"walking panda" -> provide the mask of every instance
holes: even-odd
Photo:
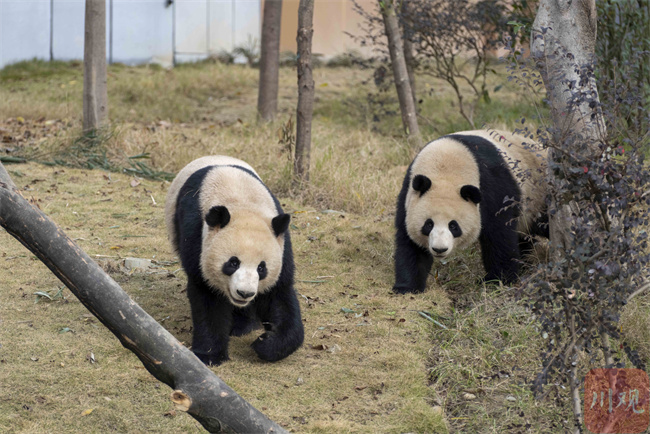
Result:
[[[519,136],[504,132],[489,130],[476,130],[456,133],[442,137],[426,145],[415,158],[408,169],[397,202],[396,220],[395,283],[393,290],[398,293],[420,292],[425,289],[427,276],[435,258],[443,258],[479,240],[486,274],[485,280],[500,280],[507,284],[517,279],[522,251],[533,249],[531,235],[549,236],[545,202],[544,171],[545,154],[539,146]]]
[[[263,183],[252,167],[243,161],[225,156],[210,156],[197,159],[181,170],[172,183],[167,195],[165,213],[169,239],[187,275],[187,293],[191,308],[193,327],[192,351],[206,364],[217,365],[227,360],[229,337],[243,335],[263,325],[265,330],[251,345],[262,360],[277,361],[293,353],[303,342],[304,335],[299,306],[294,288],[294,265],[290,238],[288,230],[290,215],[284,213],[278,201]]]

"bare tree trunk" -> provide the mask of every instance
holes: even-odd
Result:
[[[85,7],[84,69],[83,110],[83,128],[84,132],[97,129],[104,125],[107,119],[108,111],[106,62],[106,0],[86,0]]]
[[[393,2],[393,0],[378,0],[383,17],[388,43],[392,66],[405,132],[419,144],[421,143],[421,137],[417,121],[417,117],[414,100],[409,80],[406,64],[404,57],[404,48],[400,32],[399,25]]]
[[[266,0],[264,4],[261,44],[260,73],[258,95],[258,119],[265,121],[272,121],[277,113],[278,99],[280,38],[282,9],[282,0]]]
[[[404,54],[408,77],[415,110],[417,114],[418,102],[416,94],[416,85],[414,72],[415,64],[415,58],[413,54],[413,50],[412,43],[408,39],[404,39]]]
[[[579,350],[574,347],[568,351],[572,351],[572,365],[570,371],[570,380],[572,403],[572,409],[574,413],[575,423],[577,427],[574,432],[574,434],[582,434],[583,419],[581,398],[580,397],[580,388],[581,382],[578,373]]]
[[[571,140],[581,141],[593,149],[594,155],[598,155],[598,143],[606,134],[604,120],[600,111],[598,93],[594,77],[590,70],[593,66],[596,37],[596,17],[595,0],[541,0],[531,34],[531,53],[536,61],[546,88],[554,127],[552,140],[556,144],[572,144]],[[573,246],[571,228],[577,204],[568,198],[552,197],[549,207],[550,241],[551,257],[553,261],[560,261]],[[569,350],[574,361],[570,371],[572,406],[576,423],[576,433],[581,432],[583,421],[580,398],[578,370],[578,349],[575,345]],[[549,149],[549,168],[562,163],[560,151]],[[608,335],[602,334],[603,348],[609,348]],[[572,325],[571,335],[577,333]],[[573,316],[567,319],[573,325]]]
[[[298,32],[297,36],[298,58],[297,72],[298,76],[298,90],[297,125],[294,167],[295,183],[309,181],[310,152],[311,144],[311,131],[314,97],[314,82],[312,74],[312,45],[314,0],[300,0],[298,15]]]
[[[586,81],[579,71],[592,66],[594,59],[594,51],[596,39],[596,19],[595,0],[574,1],[570,0],[541,0],[533,27],[531,38],[531,53],[536,61],[544,82],[551,108],[551,114],[554,126],[554,142],[560,143],[572,134],[579,135],[581,139],[592,145],[596,152],[598,140],[605,136],[606,130],[603,117],[590,106],[589,98],[581,97],[576,105],[573,100],[580,94],[591,96],[591,100],[598,102],[598,92],[593,74]],[[551,256],[557,259],[569,246],[571,207],[570,203],[556,204],[552,203],[549,215],[555,215],[550,221],[550,231],[552,246]],[[549,162],[558,160],[557,152],[551,151],[549,155]]]
[[[585,139],[597,142],[603,135],[605,126],[602,116],[592,117],[594,111],[586,98],[582,98],[579,104],[572,104],[573,97],[580,93],[592,96],[594,100],[598,100],[598,92],[593,74],[586,80],[581,80],[580,70],[593,65],[596,39],[596,15],[595,0],[541,0],[533,27],[531,38],[531,53],[537,62],[547,91],[551,109],[552,118],[557,130],[561,132],[578,131]]]
[[[177,409],[187,412],[211,432],[286,432],[257,410],[230,388],[185,347],[143,310],[71,239],[46,215],[26,201],[15,188],[9,175],[0,162],[0,225],[39,258],[102,323],[119,339],[123,346],[136,354],[149,372],[174,390],[171,397]]]
[[[403,25],[404,33],[403,43],[404,49],[404,55],[410,87],[416,113],[418,109],[418,100],[416,96],[416,85],[414,71],[416,63],[413,44],[408,36],[409,20],[409,1],[402,1],[401,6],[402,12],[404,19]]]

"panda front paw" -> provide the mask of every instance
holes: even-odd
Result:
[[[210,353],[206,353],[192,350],[192,351],[206,366],[218,366],[224,362],[230,360],[227,354]]]
[[[259,336],[251,345],[254,350],[261,359],[267,361],[276,361],[282,358],[279,354],[278,347],[280,343],[276,333],[270,330],[268,330]]]
[[[281,334],[273,330],[269,329],[255,340],[251,346],[260,358],[265,361],[274,362],[283,359],[291,354],[302,345],[304,336],[302,327],[291,330],[285,334]]]

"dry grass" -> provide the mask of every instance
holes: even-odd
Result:
[[[298,431],[435,431],[445,430],[444,420],[431,407],[432,391],[426,380],[426,352],[430,344],[430,324],[416,313],[420,310],[445,311],[449,303],[440,289],[419,297],[397,297],[390,292],[391,232],[389,217],[372,218],[321,212],[285,200],[285,209],[293,214],[293,238],[298,272],[296,285],[305,316],[306,344],[286,361],[273,364],[261,363],[249,347],[255,335],[233,340],[230,362],[214,369],[233,388],[279,423]],[[28,432],[73,432],[92,425],[97,430],[138,431],[147,430],[173,432],[196,430],[196,424],[186,416],[164,417],[172,408],[168,389],[150,376],[133,356],[94,319],[65,288],[62,300],[35,302],[35,291],[49,291],[54,295],[61,283],[5,232],[2,236],[2,260],[9,265],[0,271],[7,293],[2,308],[2,342],[1,354],[3,394],[0,416],[0,429]],[[91,255],[101,255],[97,258],[133,298],[183,342],[191,342],[189,306],[184,294],[184,279],[165,239],[162,203],[167,183],[142,180],[139,186],[131,187],[131,177],[103,172],[53,168],[31,164],[11,167],[19,185]],[[130,256],[148,258],[161,265],[145,273],[123,272],[121,258]],[[86,359],[92,351],[97,362],[93,364]],[[94,409],[90,415],[81,416],[87,409]]]
[[[295,70],[281,70],[280,113],[277,123],[261,126],[255,124],[257,70],[208,63],[174,69],[111,67],[109,78],[112,127],[94,149],[114,167],[128,165],[130,155],[149,153],[148,167],[173,173],[198,156],[219,153],[242,158],[251,163],[293,216],[292,236],[297,267],[297,284],[306,330],[306,344],[288,359],[272,364],[259,362],[249,345],[256,335],[233,339],[230,361],[213,370],[253,405],[290,430],[300,432],[558,432],[569,428],[565,391],[557,385],[545,401],[534,401],[527,385],[539,368],[539,351],[543,343],[529,313],[503,288],[485,288],[476,283],[482,271],[476,247],[449,263],[437,265],[427,293],[414,296],[398,296],[391,294],[394,202],[407,166],[415,152],[400,134],[398,115],[374,117],[379,107],[368,103],[368,72],[344,68],[315,70],[317,96],[313,133],[311,184],[302,190],[292,190],[288,150],[278,142],[278,128],[291,117],[295,106]],[[168,388],[151,377],[134,357],[64,288],[63,299],[35,301],[37,291],[59,292],[60,284],[45,267],[4,231],[0,236],[0,280],[4,282],[5,298],[0,305],[0,431],[23,432],[200,432],[200,426],[186,415],[173,413]],[[191,321],[182,272],[165,239],[162,205],[168,182],[140,179],[132,186],[133,177],[119,173],[32,164],[8,166],[16,182],[91,255],[102,255],[96,258],[137,302],[180,340],[189,345]],[[81,82],[79,65],[28,65],[0,73],[0,134],[11,155],[21,154],[40,161],[66,158],[79,134]],[[422,81],[422,89],[432,89],[436,98],[424,101],[421,111],[436,124],[423,127],[427,137],[468,128],[451,107],[451,98],[441,83]],[[478,115],[479,120],[510,126],[521,116],[532,117],[529,108],[506,85]],[[621,323],[644,358],[650,357],[647,298],[638,296]],[[155,268],[142,272],[129,272],[122,267],[123,257],[153,258]],[[396,108],[393,95],[384,95],[385,110]],[[427,320],[419,312],[426,311],[446,329]],[[92,352],[97,363],[87,360]]]

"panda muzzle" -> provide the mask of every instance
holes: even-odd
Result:
[[[237,295],[239,295],[242,299],[246,300],[251,299],[256,295],[256,292],[252,291],[236,290]]]

